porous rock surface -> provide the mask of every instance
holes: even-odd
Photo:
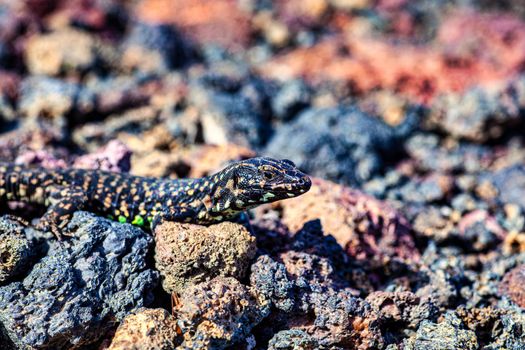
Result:
[[[77,347],[95,342],[102,336],[111,320],[121,320],[130,312],[142,306],[148,305],[153,299],[152,291],[158,281],[158,273],[147,267],[146,258],[153,241],[142,231],[129,225],[123,225],[83,212],[76,212],[69,226],[75,238],[50,245],[48,252],[21,281],[0,287],[0,321],[3,327],[2,342],[12,343],[17,348],[46,348],[63,349]]]
[[[142,350],[173,350],[178,343],[178,336],[176,319],[171,316],[165,309],[151,309],[141,308],[125,317],[115,333],[108,350],[125,350],[129,349]]]
[[[247,271],[256,251],[255,238],[241,225],[229,222],[224,222],[206,227],[192,224],[170,223],[164,223],[155,229],[155,265],[162,277],[163,289],[170,293],[183,291],[191,285],[206,281],[218,276],[242,278]]]

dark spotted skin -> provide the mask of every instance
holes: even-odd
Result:
[[[233,163],[214,175],[198,179],[165,179],[142,177],[125,174],[92,170],[70,169],[51,170],[40,168],[32,168],[0,163],[0,202],[19,201],[44,205],[48,208],[36,227],[42,230],[52,232],[59,238],[66,233],[65,229],[75,211],[84,210],[122,222],[151,228],[164,221],[190,222],[200,224],[209,224],[231,219],[241,212],[261,204],[298,196],[308,191],[311,185],[310,179],[296,168],[292,161],[267,158],[254,158]]]

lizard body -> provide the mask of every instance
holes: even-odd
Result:
[[[127,174],[94,170],[72,169],[61,169],[53,170],[0,163],[0,202],[18,201],[44,205],[48,209],[37,225],[38,229],[52,232],[60,238],[75,211],[84,210],[119,221],[145,227],[154,227],[164,220],[202,224],[210,224],[230,219],[241,212],[259,205],[300,195],[308,191],[311,185],[310,179],[296,168],[291,161],[259,157],[232,163],[218,173],[198,179],[166,179],[135,176]]]

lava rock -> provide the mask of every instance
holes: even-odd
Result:
[[[404,330],[409,329],[416,331],[423,320],[429,320],[434,321],[437,319],[438,309],[430,300],[419,297],[411,292],[389,292],[377,291],[367,295],[366,300],[372,307],[377,314],[379,319],[385,324],[394,324],[403,325],[401,333],[399,328],[384,327],[389,335],[382,334],[387,338],[396,337],[399,339],[403,338]]]
[[[28,40],[25,53],[25,60],[29,71],[33,74],[57,75],[65,71],[71,71],[80,73],[94,66],[97,58],[96,53],[96,43],[93,36],[81,31],[70,29],[66,29],[46,34],[33,36]]]
[[[308,86],[301,80],[294,79],[283,83],[273,97],[271,101],[271,105],[273,114],[278,120],[284,121],[288,121],[292,119],[302,110],[310,105],[311,97],[311,92]]]
[[[130,161],[132,153],[130,149],[120,141],[114,140],[111,141],[105,146],[93,153],[81,156],[75,159],[73,166],[76,168],[87,169],[93,169],[116,172],[129,172],[131,165]]]
[[[431,350],[456,349],[475,350],[479,347],[476,335],[473,331],[466,329],[459,318],[453,312],[446,313],[442,322],[436,324],[426,320],[422,322],[416,333],[415,337],[405,342],[405,345],[408,350]]]
[[[401,143],[398,139],[395,129],[353,107],[339,107],[335,108],[318,109],[312,108],[303,112],[292,122],[279,128],[265,149],[266,153],[277,158],[293,159],[296,164],[307,173],[327,179],[357,186],[378,173],[383,163],[383,157],[388,154],[392,155],[401,150]]]
[[[522,111],[525,106],[524,100],[525,94],[525,79],[521,77],[511,81],[505,88],[492,91],[478,87],[470,89],[463,94],[445,94],[436,98],[432,105],[430,118],[435,120],[438,125],[453,137],[460,138],[481,142],[500,137],[506,129],[523,122]]]
[[[407,259],[413,262],[419,258],[419,253],[415,246],[410,226],[406,219],[389,205],[359,191],[327,181],[319,179],[314,179],[310,191],[298,198],[293,198],[276,204],[282,209],[282,221],[294,232],[302,228],[305,223],[312,220],[320,219],[325,234],[332,234],[342,248],[352,257],[359,260],[375,260],[379,261],[384,257]]]
[[[241,284],[235,279],[231,277],[216,277],[214,280],[191,286],[183,291],[177,303],[176,310],[178,321],[184,340],[180,348],[187,349],[223,349],[248,337],[252,328],[268,315],[270,303],[258,292]]]
[[[459,234],[462,240],[468,243],[472,250],[479,251],[485,251],[494,247],[503,241],[507,234],[507,232],[502,228],[494,217],[484,210],[475,210],[463,216],[459,222],[458,225]]]
[[[414,179],[414,178],[397,188],[389,191],[388,198],[392,197],[397,199],[401,199],[405,202],[420,203],[433,203],[443,201],[451,194],[454,184],[454,180],[452,177],[442,174],[434,173],[422,179]]]
[[[165,73],[170,70],[184,66],[188,63],[192,55],[191,48],[174,26],[165,24],[151,24],[142,22],[138,22],[133,26],[129,35],[123,43],[123,49],[122,66],[132,69],[137,68],[145,72],[150,72]]]
[[[110,326],[108,322],[112,319],[121,320],[130,312],[153,301],[152,291],[157,284],[158,274],[147,267],[146,257],[153,240],[139,229],[127,224],[122,224],[99,218],[86,212],[76,212],[67,229],[75,236],[66,241],[52,243],[46,256],[36,263],[22,282],[15,282],[0,288],[0,322],[3,326],[2,338],[6,341],[10,341],[20,348],[46,348],[63,349],[92,343],[98,340]]]
[[[328,348],[333,347],[347,348],[352,347],[359,350],[384,347],[384,340],[382,337],[377,316],[373,311],[370,305],[362,299],[356,297],[347,291],[343,290],[337,292],[333,291],[322,293],[316,293],[312,295],[312,306],[315,319],[313,323],[311,332],[318,341],[320,346]]]
[[[0,284],[2,284],[14,277],[26,272],[36,255],[36,247],[33,241],[28,239],[24,233],[25,227],[20,223],[11,219],[11,218],[4,216],[0,218]]]
[[[283,329],[308,331],[309,337],[304,341],[318,345],[323,348],[339,347],[344,348],[352,346],[357,349],[379,348],[383,345],[383,340],[377,320],[377,315],[366,301],[357,297],[358,292],[348,287],[349,282],[341,280],[334,269],[329,259],[304,252],[285,249],[283,253],[277,254],[279,262],[267,256],[261,256],[252,266],[252,273],[250,277],[250,284],[272,302],[272,310],[269,316],[258,327],[258,335],[263,338],[259,341],[276,342],[275,334]],[[314,317],[306,326],[293,320]],[[285,344],[292,341],[288,336],[281,340]]]
[[[466,308],[462,306],[457,309],[456,312],[466,326],[471,330],[484,337],[485,349],[506,349],[517,350],[525,347],[525,340],[522,335],[525,324],[525,316],[522,311],[516,308],[509,307],[500,303],[500,307]]]
[[[176,319],[163,309],[151,309],[141,308],[125,317],[114,335],[108,350],[126,350],[130,349],[141,350],[173,350],[180,342],[180,338],[177,332],[177,328]]]
[[[515,303],[520,307],[525,308],[525,291],[524,287],[525,283],[525,264],[521,264],[510,271],[506,273],[500,285],[500,293],[508,297]]]
[[[318,342],[310,335],[306,332],[302,330],[296,329],[286,330],[276,333],[274,337],[270,341],[268,345],[268,350],[295,350],[299,349],[306,350],[312,350],[319,349]]]
[[[264,112],[259,105],[264,96],[252,97],[251,93],[260,94],[261,87],[251,89],[248,77],[245,86],[227,77],[220,76],[216,77],[204,76],[191,84],[188,98],[189,104],[196,107],[200,112],[200,117],[204,141],[209,144],[221,144],[234,143],[241,146],[257,149],[261,148],[269,138],[271,130],[264,118]]]
[[[119,113],[118,118],[123,120],[112,121],[115,124],[126,125],[128,129],[132,129],[134,125],[130,125],[130,120],[133,116],[141,122],[147,121],[149,118],[143,117],[137,117],[136,113],[129,116],[122,113],[124,111],[128,111],[133,112],[133,108],[145,105],[150,99],[150,95],[143,87],[151,81],[151,77],[147,75],[136,74],[129,76],[122,75],[98,77],[86,83],[86,88],[90,94],[95,96],[94,112],[103,116],[107,116],[113,113]],[[116,127],[110,123],[107,133],[114,137]]]
[[[20,90],[19,111],[29,118],[37,118],[42,116],[46,116],[54,120],[60,125],[64,125],[66,120],[63,118],[70,115],[74,112],[83,115],[92,111],[94,106],[94,96],[84,89],[78,84],[57,79],[40,76],[32,76],[23,80],[21,84]]]
[[[293,297],[294,285],[288,278],[286,268],[282,263],[277,262],[267,255],[263,255],[258,257],[251,267],[250,284],[253,288],[263,294],[267,299],[271,301],[273,306],[284,312],[289,312],[293,309],[295,302]]]
[[[167,222],[155,228],[155,258],[156,266],[162,277],[163,289],[170,293],[176,292],[180,293],[191,285],[206,281],[218,276],[242,278],[245,274],[256,252],[255,239],[243,226],[228,221],[207,227],[198,225]]]
[[[416,133],[405,142],[406,150],[410,157],[415,160],[417,168],[422,171],[458,172],[464,172],[475,173],[487,168],[490,163],[491,157],[490,147],[473,143],[463,142],[452,143],[452,145],[446,145],[446,140],[442,140],[436,134],[428,134]]]
[[[505,204],[514,204],[518,205],[525,210],[525,165],[519,164],[504,168],[492,174],[482,176],[480,182],[485,179],[491,183],[497,191],[497,198],[500,203]]]

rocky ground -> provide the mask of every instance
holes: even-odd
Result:
[[[205,176],[230,162],[259,154],[290,159],[314,178],[312,189],[304,196],[257,208],[234,223],[227,222],[207,227],[166,222],[152,233],[79,211],[68,228],[75,236],[62,242],[17,221],[37,219],[43,209],[19,203],[4,203],[0,220],[0,349],[250,349],[525,350],[525,6],[521,0],[488,1],[484,0],[275,0],[83,0],[0,0],[0,160],[53,168],[77,167],[174,178]]]

